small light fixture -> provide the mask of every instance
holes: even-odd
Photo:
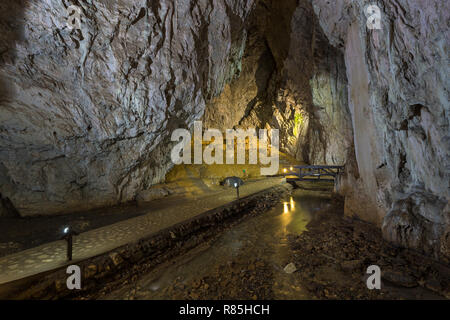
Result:
[[[293,171],[293,167],[291,165],[290,170]]]
[[[67,257],[68,261],[71,261],[72,259],[73,245],[73,237],[74,235],[78,235],[78,233],[73,230],[71,230],[70,226],[65,226],[63,230],[64,235],[61,238],[61,240],[65,240],[67,243]]]
[[[285,167],[283,170],[284,173],[287,173],[287,169]]]

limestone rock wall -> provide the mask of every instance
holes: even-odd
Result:
[[[384,236],[392,242],[448,260],[450,253],[450,213],[449,209],[450,155],[448,76],[449,72],[448,57],[448,26],[450,7],[449,1],[433,0],[381,0],[374,2],[381,9],[381,30],[371,30],[366,27],[367,18],[365,10],[369,2],[361,0],[311,0],[312,4],[324,31],[332,43],[344,52],[349,88],[349,105],[353,123],[356,161],[347,165],[347,173],[342,182],[344,192],[346,196],[346,214],[359,216],[382,226]]]
[[[163,179],[170,167],[170,135],[175,128],[190,128],[195,120],[203,118],[207,126],[216,128],[251,127],[280,129],[282,149],[301,160],[311,163],[346,164],[346,173],[339,182],[340,190],[346,197],[345,212],[381,226],[386,239],[446,260],[450,255],[450,155],[448,73],[448,40],[449,2],[440,0],[379,0],[375,2],[381,9],[381,30],[368,30],[365,9],[369,2],[362,0],[163,0],[71,0],[1,0],[0,5],[0,215],[23,215],[52,214],[82,210],[134,200],[138,192]],[[70,30],[67,26],[69,5],[78,5],[82,11],[81,30]]]
[[[225,88],[224,92],[207,104],[204,118],[207,126],[217,128],[275,128],[280,130],[280,148],[300,160],[308,163],[327,164],[344,164],[352,151],[352,128],[351,119],[347,104],[347,83],[344,60],[342,53],[330,45],[317,20],[311,5],[307,0],[287,0],[283,1],[269,0],[260,0],[248,20],[247,37],[240,72]]]
[[[0,192],[4,199],[9,199],[22,216],[68,212],[115,204],[135,199],[136,192],[164,179],[165,174],[170,167],[170,136],[174,128],[191,127],[193,121],[202,117],[207,99],[218,94],[238,69],[242,47],[244,22],[253,5],[253,0],[166,0],[158,1],[136,0],[86,0],[82,1],[52,0],[27,1],[23,0],[1,0],[0,5],[0,151]],[[67,25],[68,15],[67,9],[71,4],[81,7],[81,30],[70,30]]]

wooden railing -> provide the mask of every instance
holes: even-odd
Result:
[[[343,172],[344,166],[326,165],[297,165],[283,169],[283,174],[285,175],[288,182],[293,181],[334,181],[337,175]]]

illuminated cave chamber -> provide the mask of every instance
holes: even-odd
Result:
[[[133,201],[139,192],[163,181],[170,169],[171,133],[178,128],[191,128],[195,120],[203,119],[205,128],[279,128],[281,150],[306,163],[345,164],[345,173],[338,183],[345,198],[345,212],[381,226],[385,238],[401,246],[413,248],[446,261],[450,255],[449,168],[449,138],[448,67],[445,37],[450,3],[437,0],[377,0],[382,12],[381,30],[367,30],[366,1],[292,0],[199,0],[157,1],[137,0],[76,2],[82,7],[83,21],[80,30],[68,30],[66,1],[49,1],[1,0],[0,5],[0,170],[1,216],[13,211],[22,216],[61,214]]]
[[[259,128],[266,129],[275,128],[280,130],[280,149],[305,163],[336,164],[344,164],[352,151],[352,139],[351,118],[347,105],[347,84],[343,54],[330,45],[322,31],[311,6],[304,0],[299,6],[296,1],[260,1],[250,16],[247,28],[234,40],[241,49],[239,56],[243,58],[235,66],[232,80],[225,85],[223,92],[208,103],[204,116],[205,126],[216,128]]]

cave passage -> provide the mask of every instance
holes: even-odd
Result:
[[[365,300],[392,299],[450,299],[450,157],[448,79],[448,28],[450,1],[437,0],[378,0],[371,5],[364,0],[194,0],[49,1],[0,0],[0,299],[284,300],[339,299]]]
[[[370,260],[370,250],[365,239],[353,240],[353,234],[344,234],[351,225],[346,225],[343,232],[335,233],[336,221],[332,218],[323,223],[319,222],[327,212],[336,215],[340,208],[335,199],[331,199],[330,183],[324,182],[304,183],[302,189],[295,190],[291,195],[283,197],[273,208],[255,217],[251,217],[228,229],[216,237],[200,245],[193,250],[155,268],[141,276],[137,281],[124,285],[117,283],[109,288],[85,298],[106,299],[159,300],[171,299],[184,300],[198,299],[203,300],[220,299],[229,300],[256,299],[273,300],[346,299],[354,297],[361,299],[443,299],[440,295],[419,287],[404,287],[385,281],[383,293],[368,291],[366,285],[352,274],[361,269],[365,259]],[[375,232],[370,227],[357,225],[358,232]],[[380,239],[376,239],[371,250],[383,251],[378,247]],[[314,231],[307,232],[306,240],[300,237],[312,226]],[[333,250],[344,252],[342,256]],[[336,264],[341,265],[339,269],[334,268]]]
[[[289,264],[288,234],[300,234],[307,229],[307,225],[317,211],[330,206],[329,194],[322,192],[306,195],[298,191],[291,196],[285,198],[273,208],[259,216],[246,220],[232,228],[228,229],[216,239],[200,246],[192,252],[177,258],[176,262],[159,267],[142,277],[137,283],[130,286],[125,286],[98,298],[109,299],[127,299],[131,297],[135,299],[245,299],[255,296],[261,299],[306,299],[310,298],[298,279],[294,279],[282,269]],[[251,286],[246,284],[247,281],[253,282]],[[203,270],[200,274],[197,270]],[[222,281],[216,281],[220,277]]]

